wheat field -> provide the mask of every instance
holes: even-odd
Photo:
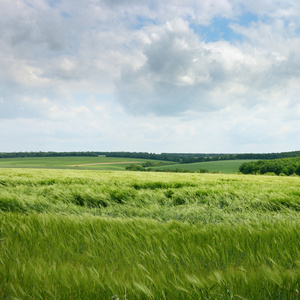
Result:
[[[98,171],[26,169],[0,169],[0,299],[298,299],[300,286],[300,218],[300,177],[253,176],[214,174],[188,174]]]

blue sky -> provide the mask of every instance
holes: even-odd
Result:
[[[253,22],[257,22],[259,18],[257,15],[250,13],[245,13],[245,14],[238,16],[234,19],[222,17],[217,17],[219,16],[214,17],[208,25],[191,24],[190,28],[191,27],[194,31],[202,39],[206,42],[217,42],[223,40],[230,42],[230,43],[241,42],[243,41],[243,35],[236,32],[231,28],[230,24],[238,24],[245,27],[249,26]]]
[[[130,0],[62,0],[58,1],[36,0],[1,0],[0,5],[0,129],[1,151],[129,151],[168,152],[225,152],[229,153],[294,151],[300,149],[300,53],[300,3],[295,0],[264,0],[259,2],[252,0],[206,0],[200,1],[186,0],[146,1]]]

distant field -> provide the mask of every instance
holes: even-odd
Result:
[[[0,159],[0,168],[35,168],[72,169],[95,170],[125,170],[126,166],[133,164],[141,164],[148,161],[159,162],[158,160],[111,157],[32,157],[30,158],[5,158]],[[220,171],[225,174],[232,174],[238,172],[239,166],[243,163],[252,161],[254,160],[226,160],[222,161],[216,161],[185,164],[175,164],[152,168],[155,169],[182,169],[196,171],[201,168],[206,169],[210,172],[216,172]],[[169,164],[171,162],[165,162]]]
[[[210,172],[217,172],[219,171],[226,174],[232,174],[238,172],[239,168],[240,165],[246,162],[255,161],[253,160],[224,160],[220,161],[217,161],[203,162],[187,164],[176,164],[169,166],[157,167],[153,169],[183,169],[192,171],[196,171],[200,169],[206,169]]]
[[[75,169],[104,170],[125,170],[125,167],[133,163],[141,164],[147,161],[151,161],[152,160],[129,158],[124,158],[104,157],[47,157],[17,158],[10,158],[0,159],[0,168],[43,168],[66,169]],[[159,162],[156,159],[155,162]]]

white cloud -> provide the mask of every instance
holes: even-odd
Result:
[[[25,143],[26,137],[34,134],[41,143],[34,143],[34,135],[28,144],[36,149],[57,143],[57,149],[76,149],[76,143],[100,149],[107,145],[107,150],[124,150],[159,151],[222,151],[243,151],[259,149],[272,150],[272,145],[280,149],[279,141],[289,147],[295,147],[300,141],[292,137],[299,136],[299,96],[300,58],[298,49],[300,45],[299,26],[300,4],[294,0],[258,1],[224,0],[145,1],[67,0],[58,1],[38,0],[15,1],[1,0],[0,7],[0,124],[7,131],[1,135],[13,151],[18,144]],[[230,28],[239,38],[235,40],[217,39],[213,42],[207,42],[198,28],[209,27],[214,20],[224,18],[230,23]],[[243,16],[249,13],[250,20],[243,22]],[[21,135],[16,132],[21,125]]]

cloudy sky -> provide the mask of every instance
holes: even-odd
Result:
[[[300,2],[295,0],[55,0],[0,0],[0,152],[23,151],[121,151],[222,153],[273,152],[300,150]]]

